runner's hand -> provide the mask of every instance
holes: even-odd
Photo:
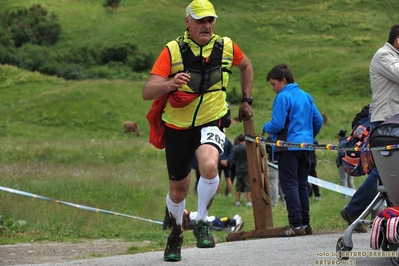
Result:
[[[243,102],[245,103],[242,103],[239,109],[239,122],[246,121],[250,119],[253,115],[253,114],[252,110],[250,106],[247,102]]]

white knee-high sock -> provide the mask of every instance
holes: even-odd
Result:
[[[171,215],[171,218],[176,220],[176,224],[181,226],[182,224],[183,219],[183,215],[186,203],[186,200],[181,201],[183,202],[177,203],[174,202],[170,199],[169,192],[166,197],[166,202],[169,214]]]
[[[202,220],[206,222],[207,222],[208,214],[208,209],[210,206],[212,200],[217,190],[219,182],[219,175],[218,175],[212,179],[205,179],[205,178],[201,176],[199,180],[197,189],[198,199],[198,214],[196,220],[197,221]]]

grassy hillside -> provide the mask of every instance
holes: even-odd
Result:
[[[139,81],[123,80],[114,81],[102,80],[68,81],[22,70],[8,66],[0,65],[0,178],[0,185],[63,200],[159,220],[163,220],[165,192],[168,186],[163,151],[158,151],[148,143],[149,127],[145,117],[152,103],[141,100],[141,90],[148,73],[143,73]],[[216,34],[232,37],[253,62],[255,77],[253,89],[255,130],[259,132],[263,123],[269,119],[274,93],[265,81],[266,74],[275,64],[284,62],[290,65],[300,86],[312,94],[320,110],[328,117],[330,124],[324,126],[318,138],[320,143],[337,143],[335,136],[339,129],[349,129],[353,116],[370,101],[368,66],[374,52],[386,42],[390,27],[397,22],[398,0],[387,0],[382,4],[373,0],[353,1],[338,0],[322,1],[241,1],[213,0],[218,16]],[[59,16],[62,30],[59,42],[52,49],[60,51],[69,47],[87,43],[113,44],[130,40],[156,56],[167,42],[183,33],[185,8],[190,1],[167,0],[157,1],[123,0],[115,13],[107,13],[102,6],[103,0],[2,0],[2,9],[11,11],[23,6],[28,7],[37,3]],[[1,238],[1,243],[50,239],[60,241],[70,238],[82,238],[121,237],[140,241],[149,240],[156,242],[152,248],[163,248],[165,239],[164,233],[160,233],[159,227],[139,221],[103,215],[97,215],[53,204],[43,203],[1,191],[0,214],[16,219],[27,220],[28,228],[24,233]],[[312,201],[313,226],[317,230],[342,230],[345,226],[338,212],[347,201],[338,194],[322,189],[323,202]],[[211,214],[232,216],[238,212],[244,217],[246,230],[253,229],[252,209],[233,209],[234,200],[222,197],[215,199]],[[318,151],[318,171],[321,178],[338,183],[339,177],[334,161],[337,153],[329,151]],[[122,123],[128,119],[139,123],[141,137],[122,134]],[[285,225],[287,212],[282,206],[273,210],[275,225]],[[239,122],[228,129],[227,136],[232,139],[244,129]],[[234,68],[230,86],[239,89],[239,72]],[[187,209],[194,209],[196,199],[191,193],[187,202]],[[218,234],[218,241],[224,241],[225,232]],[[232,106],[233,117],[237,114],[237,106]],[[188,244],[193,243],[193,237],[187,237]],[[360,184],[363,178],[357,178],[356,185]]]
[[[369,102],[370,96],[368,76],[368,66],[373,53],[386,41],[389,29],[395,21],[396,10],[399,6],[398,1],[385,1],[384,6],[374,1],[301,1],[297,2],[287,1],[213,1],[219,16],[217,23],[216,32],[221,35],[229,36],[236,41],[253,62],[255,73],[255,80],[253,93],[255,98],[255,107],[260,109],[255,118],[256,125],[267,120],[274,95],[269,86],[265,82],[265,75],[275,64],[283,62],[290,65],[299,84],[313,95],[321,111],[327,115],[332,123],[332,134],[322,131],[320,138],[332,138],[339,127],[345,127],[351,119],[341,115],[347,111],[350,117],[360,108]],[[58,15],[62,26],[60,41],[51,49],[60,50],[86,43],[102,43],[106,44],[117,43],[129,40],[137,44],[140,50],[144,49],[150,51],[155,57],[166,43],[183,32],[186,2],[178,1],[123,1],[115,13],[106,12],[102,6],[102,0],[82,1],[59,1],[42,0],[34,2],[40,4],[50,12]],[[146,76],[144,72],[142,82],[132,84],[128,93],[129,99],[137,105],[141,102],[140,95],[141,88]],[[5,9],[10,11],[22,6],[28,7],[34,3],[27,0],[17,1],[3,0]],[[239,88],[239,74],[234,69],[230,88],[234,87]],[[91,82],[85,82],[73,87],[82,86],[89,89]],[[119,110],[126,114],[127,110]],[[351,104],[341,104],[347,101]],[[98,88],[103,86],[93,85]]]

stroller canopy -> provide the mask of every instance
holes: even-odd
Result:
[[[399,113],[391,118],[382,123],[372,130],[369,141],[370,145],[370,147],[379,147],[383,146],[399,144]]]

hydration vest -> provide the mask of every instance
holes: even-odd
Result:
[[[233,59],[233,42],[228,38],[214,35],[208,44],[201,47],[188,38],[187,31],[185,37],[182,36],[167,44],[170,53],[171,63],[171,70],[170,79],[180,72],[188,72],[191,76],[189,83],[178,90],[179,91],[198,96],[186,106],[179,108],[171,106],[170,101],[166,103],[162,119],[167,125],[178,128],[188,128],[205,124],[219,119],[227,113],[228,109],[228,105],[226,101],[226,89],[228,82]]]
[[[223,72],[231,73],[230,69],[223,67],[223,60],[223,48],[224,44],[223,40],[220,36],[215,40],[211,54],[207,57],[195,56],[188,44],[184,41],[183,35],[176,40],[178,42],[184,68],[183,72],[190,72],[191,78],[187,85],[196,93],[203,93],[208,92],[211,87],[219,82],[222,82],[222,86],[218,89],[213,89],[209,91],[219,90],[220,89],[225,91],[226,89],[223,85]],[[175,74],[169,76],[173,78]]]

